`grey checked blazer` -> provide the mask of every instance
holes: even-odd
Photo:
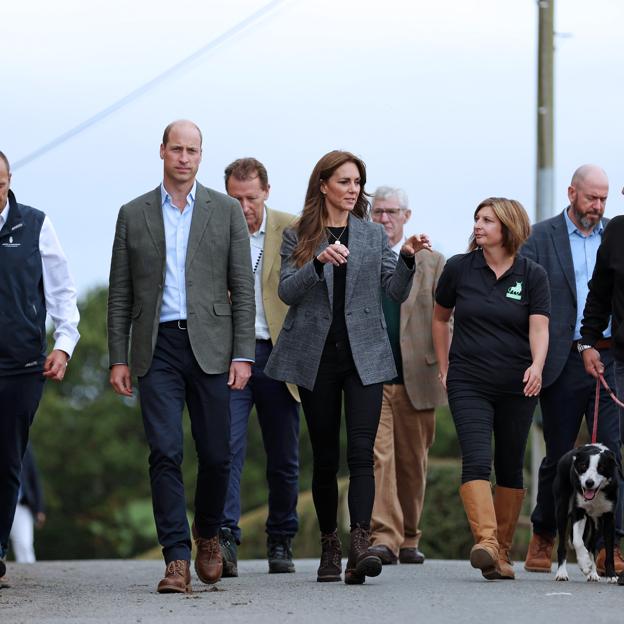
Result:
[[[549,343],[547,356],[543,372],[543,387],[548,387],[559,377],[569,356],[572,345],[577,312],[577,300],[575,274],[568,232],[564,214],[560,214],[533,225],[531,235],[519,251],[520,254],[540,264],[546,271],[549,279],[552,305],[549,326]],[[602,219],[603,227],[608,223],[609,219]],[[585,305],[584,300],[581,305]]]
[[[349,215],[348,247],[350,252],[347,263],[345,299],[345,317],[349,340],[356,368],[364,386],[392,379],[396,374],[393,356],[387,333],[381,302],[381,287],[393,299],[400,303],[409,295],[414,273],[401,259],[397,260],[389,245],[383,226]],[[332,320],[333,290],[333,264],[325,264],[322,279],[318,276],[312,260],[298,269],[293,263],[292,254],[298,239],[294,229],[284,230],[281,252],[282,262],[278,295],[290,307],[278,339],[264,371],[275,379],[293,383],[311,390],[314,386],[322,353]],[[317,249],[317,255],[326,247],[325,243]]]

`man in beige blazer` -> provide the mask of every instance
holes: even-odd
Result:
[[[220,535],[224,566],[223,576],[238,576],[236,547],[242,537],[239,522],[241,513],[240,482],[245,457],[248,423],[251,409],[255,405],[267,457],[267,478],[269,491],[268,516],[266,524],[268,566],[271,573],[294,572],[291,541],[298,528],[296,508],[298,493],[298,444],[299,426],[298,393],[296,388],[270,378],[264,372],[264,367],[282,327],[288,308],[277,295],[281,263],[280,252],[283,231],[293,223],[295,216],[270,209],[266,205],[270,189],[267,171],[263,164],[254,158],[241,158],[228,165],[225,171],[225,184],[228,194],[240,202],[246,219],[250,238],[252,270],[254,274],[256,307],[255,330],[255,360],[250,381],[244,389],[232,393],[230,402],[231,416],[231,473]]]
[[[155,522],[166,565],[165,576],[158,585],[158,593],[190,592],[190,571],[191,545],[181,468],[183,449],[182,415],[185,402],[188,408],[198,461],[193,534],[197,547],[195,568],[200,580],[208,584],[218,581],[223,570],[218,536],[229,477],[229,391],[243,389],[249,378],[255,350],[253,326],[255,311],[248,233],[240,203],[195,181],[202,154],[202,132],[190,121],[177,121],[166,127],[159,153],[164,164],[163,181],[157,188],[123,206],[119,211],[111,260],[108,311],[108,335],[111,385],[119,395],[132,396],[131,372],[138,376],[139,395],[146,436],[150,449],[149,464]]]
[[[373,550],[385,564],[402,563],[423,563],[425,558],[418,547],[421,534],[419,526],[425,493],[428,451],[434,441],[435,425],[435,407],[446,403],[446,396],[436,377],[437,371],[431,333],[431,325],[435,289],[444,265],[444,258],[439,252],[421,251],[416,255],[416,272],[408,299],[400,306],[384,297],[383,307],[398,376],[384,385],[381,417],[375,444],[375,500],[371,522]],[[405,192],[400,189],[381,187],[375,192],[371,218],[384,226],[391,246],[398,252],[404,239],[404,226],[411,216]]]

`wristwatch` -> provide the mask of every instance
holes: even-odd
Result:
[[[577,351],[580,353],[588,349],[593,348],[593,345],[583,344],[579,342],[577,344]]]

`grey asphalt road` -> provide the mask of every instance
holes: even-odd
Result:
[[[154,589],[165,567],[159,561],[98,561],[43,562],[32,565],[9,564],[8,574],[11,587],[0,589],[0,623],[5,624],[47,623],[180,624],[200,622],[282,624],[306,622],[324,624],[361,622],[495,624],[528,623],[532,624],[589,623],[624,623],[624,587],[605,583],[586,583],[576,565],[568,565],[571,579],[568,583],[556,583],[551,575],[527,573],[516,563],[517,581],[486,581],[465,561],[428,561],[423,565],[385,566],[381,575],[362,586],[347,586],[343,583],[319,583],[315,582],[316,560],[296,560],[296,574],[268,575],[265,561],[244,561],[239,564],[240,576],[235,579],[224,579],[213,587],[203,585],[193,574],[193,593],[189,595],[158,595]]]

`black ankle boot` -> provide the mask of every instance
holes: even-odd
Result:
[[[364,584],[366,576],[374,577],[380,575],[382,568],[382,564],[379,557],[369,551],[370,543],[370,530],[357,525],[351,531],[351,538],[350,543],[349,556],[345,573],[345,584]]]
[[[291,537],[277,536],[268,536],[267,541],[267,556],[269,568],[269,573],[295,573],[295,568],[293,560],[292,541]]]
[[[317,582],[332,582],[341,580],[341,562],[342,554],[341,545],[336,529],[331,533],[325,534],[321,534],[321,540],[322,552],[319,567],[317,573]]]

